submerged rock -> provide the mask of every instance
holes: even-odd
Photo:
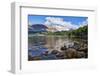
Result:
[[[37,56],[32,58],[34,60],[41,60],[41,57]]]
[[[57,50],[52,50],[51,54],[56,54],[60,51]]]
[[[31,57],[29,55],[28,59],[29,61],[36,60],[41,60],[41,58],[42,57],[38,56]]]
[[[48,51],[46,51],[41,54],[47,56],[48,55]]]
[[[56,57],[60,59],[65,59],[65,55],[64,52],[60,52],[56,54]]]

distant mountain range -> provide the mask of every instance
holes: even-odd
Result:
[[[52,32],[63,31],[68,31],[69,29],[72,30],[74,29],[64,26],[60,26],[56,25],[50,26],[42,24],[35,24],[33,25],[28,25],[28,31],[29,33],[33,32],[31,33],[36,32],[44,32],[48,31]]]
[[[36,24],[32,25],[29,25],[28,28],[28,32],[31,32],[29,33],[34,32],[45,32],[48,27],[44,26],[46,25],[40,24]]]

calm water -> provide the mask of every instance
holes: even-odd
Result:
[[[74,45],[74,41],[76,41],[80,43],[84,42],[84,40],[75,38],[70,38],[66,37],[62,36],[64,37],[60,36],[30,36],[28,39],[28,55],[30,55],[32,57],[36,56],[40,56],[44,59],[56,59],[55,55],[51,54],[47,55],[49,56],[47,57],[42,56],[43,53],[47,51],[50,53],[52,50],[55,50],[62,51],[60,50],[62,46],[66,45],[66,47],[73,46]]]

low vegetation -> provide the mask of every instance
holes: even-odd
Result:
[[[75,30],[63,31],[51,32],[42,32],[39,34],[50,35],[56,35],[60,36],[58,35],[63,36],[74,37],[87,38],[88,32],[88,27],[86,26],[82,27],[80,27],[80,28]]]

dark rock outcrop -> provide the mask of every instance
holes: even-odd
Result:
[[[64,45],[65,46],[61,47],[62,52],[63,51],[67,50],[67,47]]]

